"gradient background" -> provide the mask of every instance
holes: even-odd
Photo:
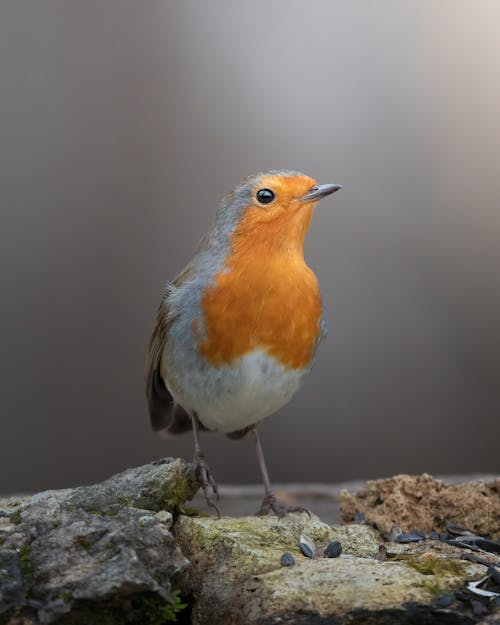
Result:
[[[124,468],[166,455],[192,456],[191,436],[162,441],[149,428],[143,391],[144,355],[164,283],[183,266],[212,221],[219,198],[242,177],[270,168],[298,168],[322,182],[342,182],[344,190],[319,205],[306,245],[306,258],[319,277],[328,311],[329,333],[310,378],[292,403],[262,425],[263,440],[273,480],[329,482],[406,472],[466,473],[500,471],[500,3],[496,0],[361,0],[212,2],[7,0],[0,5],[0,189],[1,365],[0,492],[24,491],[92,482]],[[219,482],[256,482],[260,479],[251,441],[204,436],[207,455]]]

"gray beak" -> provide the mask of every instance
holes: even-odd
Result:
[[[322,185],[317,185],[311,188],[305,195],[300,198],[301,201],[306,202],[313,201],[317,201],[337,191],[343,187],[338,184],[324,184]]]

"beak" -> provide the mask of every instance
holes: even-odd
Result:
[[[300,198],[300,201],[305,202],[317,201],[337,191],[343,187],[338,184],[324,184],[322,185],[317,185],[313,187],[304,195]]]

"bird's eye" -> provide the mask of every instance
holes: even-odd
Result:
[[[267,204],[271,203],[274,199],[275,195],[273,191],[267,188],[263,188],[258,191],[256,195],[257,200],[262,204]]]

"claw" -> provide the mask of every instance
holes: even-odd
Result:
[[[208,506],[214,509],[219,519],[221,514],[210,493],[210,487],[217,501],[219,500],[219,495],[218,486],[205,460],[204,454],[201,452],[197,452],[194,457],[192,465],[194,474],[200,479],[204,496]]]
[[[273,513],[278,517],[281,518],[285,517],[287,513],[301,512],[305,512],[311,517],[310,511],[301,506],[286,506],[279,503],[273,492],[267,492],[263,500],[260,508],[256,514],[259,516],[263,516],[268,514]]]

